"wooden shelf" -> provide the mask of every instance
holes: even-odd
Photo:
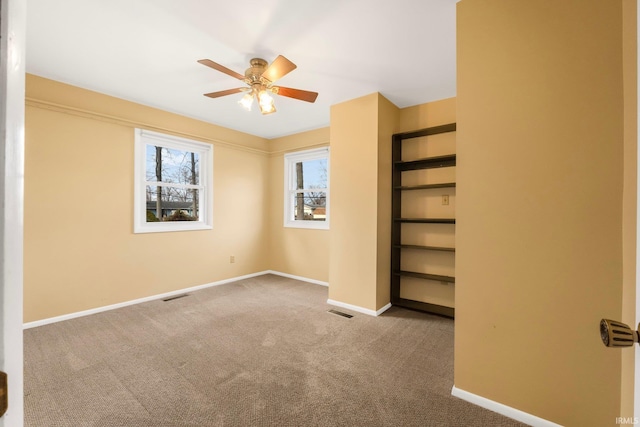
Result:
[[[451,283],[455,283],[455,277],[451,276],[439,275],[423,273],[408,271],[404,271],[402,270],[394,272],[395,275],[406,277],[410,277],[422,279]]]
[[[404,223],[427,223],[448,224],[455,224],[455,218],[394,218],[394,221]]]
[[[427,184],[408,186],[398,186],[393,188],[396,190],[400,190],[404,191],[409,190],[434,189],[441,188],[456,188],[456,182],[450,182],[448,183]]]
[[[409,132],[394,134],[394,138],[402,140],[433,135],[450,132],[456,131],[457,127],[457,123],[451,123],[449,124],[441,125]]]
[[[394,248],[401,249],[416,249],[421,250],[442,251],[455,252],[455,248],[449,247],[425,246],[427,245],[414,245],[402,244],[400,245],[394,245]]]
[[[456,155],[454,154],[447,155],[430,157],[408,161],[398,161],[394,162],[394,165],[398,170],[403,171],[449,167],[456,166]]]

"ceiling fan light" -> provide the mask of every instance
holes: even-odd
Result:
[[[264,115],[265,115],[277,112],[275,106],[273,102],[272,102],[268,105],[263,105],[261,104],[259,105],[261,113]]]
[[[258,99],[261,106],[266,107],[270,105],[272,106],[274,105],[274,101],[273,99],[266,90],[263,90],[258,93]]]
[[[258,101],[261,113],[264,115],[273,113],[276,111],[274,103],[274,99],[269,94],[266,90],[261,90],[258,94]]]
[[[247,111],[251,111],[251,108],[253,100],[253,95],[250,93],[246,93],[239,102]]]

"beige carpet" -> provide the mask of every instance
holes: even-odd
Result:
[[[184,427],[229,426],[520,426],[524,425],[450,396],[453,383],[453,320],[393,307],[378,318],[356,313],[349,319],[327,312],[327,288],[271,275],[267,275],[192,293],[188,296],[166,302],[159,300],[32,329],[25,330],[25,397],[26,427]]]

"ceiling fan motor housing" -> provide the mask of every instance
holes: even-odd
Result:
[[[266,84],[270,82],[262,76],[262,75],[266,69],[268,62],[263,59],[259,58],[253,58],[250,62],[251,67],[248,68],[245,72],[245,76],[249,84],[260,83]]]

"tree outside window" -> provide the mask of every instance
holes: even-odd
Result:
[[[146,205],[148,222],[172,221],[199,221],[199,170],[200,157],[198,153],[169,148],[157,145],[146,145],[146,181],[152,185],[146,185]]]
[[[212,228],[212,165],[213,149],[212,145],[138,129],[136,133],[136,184],[134,232],[174,231]]]
[[[320,228],[328,229],[329,215],[328,197],[329,191],[329,148],[310,150],[292,153],[285,155],[285,227]]]

